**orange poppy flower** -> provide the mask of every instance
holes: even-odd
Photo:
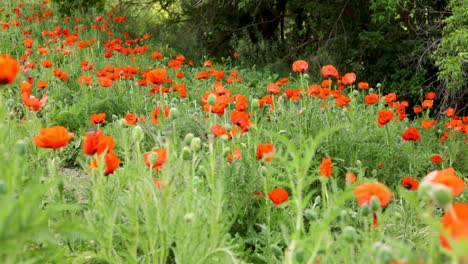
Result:
[[[356,74],[352,72],[353,73],[346,73],[342,78],[342,84],[346,85],[350,85],[354,83],[356,80]]]
[[[212,62],[210,60],[206,60],[203,64],[204,68],[205,67],[211,68],[212,66]]]
[[[151,166],[156,170],[154,171],[159,171],[163,168],[162,167],[167,160],[168,154],[167,150],[163,148],[156,148],[149,152],[144,153],[144,161],[146,165],[146,166],[150,167]],[[157,157],[156,162],[155,160],[154,164],[151,164],[150,157],[153,154],[151,153],[155,153]]]
[[[21,81],[20,88],[20,93],[22,96],[24,92],[28,97],[32,94],[31,93],[32,85],[28,82],[24,81],[22,83]]]
[[[29,107],[29,109],[36,112],[40,110],[43,106],[44,107],[48,99],[48,95],[47,94],[43,94],[41,98],[42,99],[39,99],[31,95],[27,95],[29,94],[27,92],[23,92],[21,96],[22,101],[25,106]]]
[[[1,54],[3,55],[0,55],[0,85],[4,85],[12,83],[16,78],[20,70],[20,65],[18,61],[13,58],[9,55],[5,54]]]
[[[49,68],[53,66],[53,62],[50,60],[43,60],[42,62],[41,60],[41,65],[46,68]]]
[[[238,126],[240,129],[241,127],[242,132],[247,132],[252,122],[249,118],[250,114],[248,112],[238,111],[232,111],[230,116],[231,118],[231,122]]]
[[[361,206],[370,204],[372,197],[376,196],[379,200],[382,208],[386,207],[392,198],[392,194],[386,185],[380,182],[374,183],[367,182],[361,184],[354,189],[354,194],[359,205]]]
[[[416,127],[410,127],[402,134],[402,138],[406,141],[419,141],[421,138],[419,132]]]
[[[67,145],[69,141],[74,135],[74,133],[70,133],[65,127],[61,126],[55,126],[48,128],[42,128],[39,134],[34,138],[34,142],[38,147],[43,148],[51,148],[55,149],[63,147]]]
[[[379,100],[379,95],[377,94],[369,94],[364,97],[365,102],[367,105],[371,105],[377,103]]]
[[[94,155],[97,151],[97,146],[99,142],[101,137],[105,134],[102,130],[94,129],[90,131],[85,133],[85,139],[83,142],[82,147],[85,154],[90,155]]]
[[[433,100],[424,100],[422,103],[422,107],[425,108],[431,108],[433,105]]]
[[[111,87],[113,83],[112,79],[108,77],[102,77],[98,78],[98,84],[102,87],[106,88],[107,87]]]
[[[273,160],[272,153],[273,155],[275,153],[275,149],[273,144],[271,143],[262,143],[257,146],[256,155],[257,159],[261,160],[262,159],[266,156],[265,161],[270,162]]]
[[[393,105],[393,101],[394,103],[397,99],[397,97],[396,93],[390,93],[388,94],[384,97],[385,101],[387,104],[388,105]]]
[[[163,181],[159,179],[153,179],[153,183],[157,188],[158,190],[162,189],[165,185]]]
[[[319,175],[321,176],[328,177],[328,178],[332,176],[332,162],[331,158],[325,158],[325,156],[322,160],[322,163],[321,163]]]
[[[369,83],[365,82],[359,82],[358,84],[358,88],[362,90],[368,90],[369,88]]]
[[[323,65],[321,72],[323,77],[327,78],[328,77],[336,77],[338,76],[338,72],[336,68],[332,65],[325,65],[324,67]]]
[[[279,86],[274,83],[269,83],[267,86],[267,92],[271,94],[276,94],[280,93],[280,89],[281,89]]]
[[[444,160],[443,159],[440,155],[434,155],[431,157],[431,161],[434,163],[440,163]]]
[[[429,129],[437,123],[436,120],[422,120],[421,122],[421,126],[425,129],[427,130]]]
[[[394,114],[395,113],[391,110],[380,110],[378,113],[378,125],[381,127],[386,124],[393,118]]]
[[[447,210],[441,220],[442,227],[450,236],[453,242],[461,241],[466,243],[468,240],[468,203],[455,202],[449,210]],[[441,235],[442,244],[445,248],[452,249],[449,242],[445,235]],[[462,257],[468,257],[468,255],[466,255]]]
[[[413,110],[415,114],[417,114],[421,113],[423,109],[421,107],[417,106],[412,108],[414,109]]]
[[[427,100],[434,100],[436,98],[437,94],[434,92],[430,92],[426,94],[425,97]]]
[[[305,60],[297,60],[293,62],[292,66],[292,70],[295,72],[305,72],[308,68],[309,65],[308,64]]]
[[[90,84],[94,81],[93,80],[90,76],[80,76],[78,79],[78,83],[81,84]]]
[[[152,112],[151,115],[151,119],[153,123],[154,124],[158,124],[158,118],[161,110],[161,106],[157,106]],[[168,117],[170,112],[170,109],[166,106],[164,106],[164,117]]]
[[[137,117],[136,115],[132,113],[128,113],[125,117],[125,122],[126,120],[127,124],[134,125],[137,123]]]
[[[106,122],[106,113],[99,113],[97,114],[92,114],[90,118],[91,123],[95,125],[100,124],[102,124]]]
[[[167,81],[166,80],[167,70],[163,68],[157,68],[146,73],[146,79],[147,83],[154,84],[162,84]]]
[[[403,188],[404,188],[408,190],[417,190],[419,186],[419,182],[416,180],[408,176],[404,176],[403,181],[402,179],[402,184]]]
[[[452,117],[455,113],[455,109],[450,107],[451,108],[447,108],[446,111],[446,116],[448,117]]]
[[[422,182],[432,184],[430,185],[435,185],[439,184],[449,188],[452,192],[453,197],[457,196],[463,192],[466,188],[466,184],[464,180],[456,174],[453,166],[445,169],[440,170],[436,170],[431,172],[425,176]]]
[[[288,192],[285,190],[281,188],[275,188],[275,189],[268,193],[268,196],[272,202],[276,205],[278,205],[288,200]]]
[[[38,81],[38,83],[36,85],[37,88],[40,89],[44,89],[48,87],[48,83],[45,81]]]
[[[350,184],[354,184],[354,183],[357,179],[356,175],[354,173],[348,172],[347,174],[346,172],[345,178],[345,182]]]
[[[105,164],[105,168],[104,175],[107,175],[113,173],[119,166],[121,162],[121,159],[112,151],[114,150],[110,150],[106,155],[104,158]],[[98,165],[99,160],[100,159],[96,158],[92,160],[89,166],[91,167],[89,168],[98,168],[99,164]]]
[[[288,82],[289,82],[289,78],[283,78],[279,80],[275,83],[279,86],[281,86]]]
[[[240,160],[242,157],[242,153],[240,149],[236,147],[234,147],[231,154],[230,152],[227,157],[228,162],[231,163],[232,163],[233,160]]]

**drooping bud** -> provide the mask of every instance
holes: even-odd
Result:
[[[138,126],[135,126],[132,130],[132,136],[135,141],[140,142],[142,141],[144,137],[144,133],[142,128],[141,127],[137,125]]]
[[[210,94],[207,99],[207,101],[208,105],[213,106],[216,102],[216,95],[214,94]]]

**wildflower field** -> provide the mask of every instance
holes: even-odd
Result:
[[[468,175],[468,116],[457,116],[455,108],[435,109],[439,97],[435,92],[421,93],[421,101],[416,106],[400,100],[397,93],[381,93],[379,84],[368,83],[352,72],[343,72],[331,65],[315,68],[305,60],[293,60],[289,74],[285,76],[244,67],[240,53],[219,61],[211,60],[194,61],[165,45],[156,45],[158,36],[148,33],[140,36],[121,30],[128,18],[114,12],[78,17],[65,17],[56,12],[50,3],[24,4],[4,0],[0,6],[0,258],[0,263],[367,263],[468,263],[468,194],[466,190]]]

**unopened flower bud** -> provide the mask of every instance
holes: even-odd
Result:
[[[171,108],[169,113],[169,117],[173,120],[177,119],[178,116],[179,118],[179,110],[176,108]]]
[[[351,243],[357,240],[357,233],[355,228],[351,226],[347,226],[343,229],[342,234],[343,238],[348,242]]]
[[[21,155],[25,154],[27,149],[27,144],[25,140],[21,139],[17,141],[16,142],[14,148],[16,153],[17,153]]]
[[[196,137],[192,139],[190,145],[192,151],[196,152],[201,149],[201,139],[198,137]]]
[[[374,196],[371,199],[370,204],[370,208],[372,212],[378,212],[381,208],[380,199],[379,201],[378,197]]]
[[[364,218],[365,217],[369,216],[370,212],[370,206],[366,204],[362,206],[361,207],[361,214]]]
[[[158,154],[155,152],[151,152],[151,154],[149,156],[149,161],[152,167],[155,164],[158,158]]]
[[[189,223],[193,222],[195,218],[195,214],[193,213],[188,213],[186,214],[185,214],[183,218],[185,222]]]
[[[189,147],[185,146],[182,149],[182,156],[184,160],[190,160],[191,158],[191,151]]]
[[[186,145],[190,144],[193,138],[194,138],[194,134],[190,133],[189,133],[185,135],[184,142]]]
[[[142,128],[141,127],[137,125],[138,126],[135,126],[132,130],[132,136],[135,141],[140,142],[142,141],[144,137],[144,133]]]
[[[224,134],[218,137],[224,142],[227,142],[229,139],[230,138],[226,135]]]
[[[214,94],[210,94],[207,99],[207,101],[208,105],[213,106],[216,102],[216,95]]]
[[[258,109],[260,106],[259,100],[257,99],[253,99],[251,103],[252,108],[254,109]]]
[[[314,201],[314,204],[315,206],[320,205],[321,201],[321,196],[317,196]]]
[[[432,187],[433,199],[435,203],[444,208],[448,206],[452,201],[452,190],[445,186],[440,184],[437,184]]]

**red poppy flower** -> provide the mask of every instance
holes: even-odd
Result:
[[[440,170],[436,170],[431,172],[425,176],[422,182],[432,184],[430,185],[435,185],[439,184],[449,188],[452,192],[453,197],[457,196],[463,192],[466,188],[466,184],[464,180],[456,174],[453,166],[445,169]]]
[[[331,158],[325,158],[325,156],[322,160],[322,163],[321,163],[319,175],[321,176],[328,177],[328,178],[332,176],[332,162]]]
[[[417,114],[421,113],[423,109],[421,107],[417,106],[412,108],[414,109],[413,110],[415,114]]]
[[[427,130],[429,129],[437,123],[436,120],[422,120],[421,122],[421,126],[425,129]]]
[[[354,173],[348,172],[347,174],[346,172],[345,178],[345,182],[350,184],[354,184],[354,183],[357,179],[356,175]]]
[[[267,85],[267,92],[271,94],[277,94],[279,93],[281,88],[277,85],[275,83],[271,83]]]
[[[404,176],[403,181],[402,179],[402,184],[403,188],[404,188],[408,190],[417,190],[419,186],[419,182],[416,180],[408,176]]]
[[[102,124],[106,122],[106,113],[99,113],[97,114],[92,114],[90,118],[91,123],[95,125],[100,124]]]
[[[388,105],[393,105],[393,101],[394,103],[397,99],[397,97],[396,93],[390,93],[388,94],[384,97],[385,101],[387,104]]]
[[[431,157],[431,161],[434,163],[440,163],[444,160],[443,159],[440,155],[434,155]]]
[[[278,205],[288,200],[288,192],[285,190],[281,188],[275,188],[275,189],[268,193],[268,196],[272,202],[276,205]]]
[[[341,82],[342,80],[342,84],[346,85],[350,85],[354,83],[356,80],[356,74],[352,72],[353,73],[347,73],[343,76]]]
[[[136,115],[132,113],[128,113],[125,117],[125,122],[126,120],[127,124],[134,125],[137,123],[137,117]]]
[[[391,110],[380,110],[378,113],[378,125],[381,127],[386,124],[393,118],[394,114],[395,113]]]
[[[104,158],[105,164],[105,168],[104,175],[107,175],[113,173],[119,166],[121,162],[121,160],[111,149],[106,155]],[[94,158],[89,165],[90,168],[98,168],[99,166],[99,158]]]
[[[47,81],[38,81],[38,83],[36,85],[37,88],[40,89],[44,89],[48,87],[48,85]]]
[[[402,134],[402,138],[406,141],[419,141],[421,137],[420,136],[419,132],[416,127],[410,127]]]
[[[34,142],[38,147],[43,148],[51,148],[55,149],[63,147],[67,145],[69,141],[74,135],[74,133],[70,133],[65,127],[61,126],[56,126],[48,128],[43,128],[40,130],[40,134],[34,137]]]
[[[361,184],[355,188],[354,193],[357,201],[360,206],[370,204],[371,199],[375,196],[379,199],[381,207],[384,208],[389,203],[392,198],[392,194],[386,185],[380,182],[374,183],[367,182]]]
[[[157,188],[158,190],[162,189],[165,185],[163,181],[159,179],[153,179],[153,183]]]
[[[1,54],[3,55],[0,55],[0,85],[4,85],[12,83],[16,78],[20,70],[20,65],[18,61],[13,58],[9,55],[5,54]]]
[[[240,149],[236,147],[234,147],[231,154],[230,152],[227,157],[228,162],[231,163],[234,161],[232,160],[240,160],[242,157],[242,153]]]
[[[48,95],[47,94],[43,94],[41,98],[41,99],[35,97],[31,95],[26,92],[24,92],[23,94],[22,92],[21,99],[22,101],[25,106],[29,107],[29,109],[36,112],[40,110],[43,106],[44,107],[48,99]]]
[[[437,94],[434,92],[430,92],[426,94],[425,97],[427,100],[434,100],[436,98]]]
[[[442,225],[442,229],[444,229],[455,243],[460,242],[468,242],[468,203],[455,202],[453,205],[444,215],[441,220]],[[442,245],[446,248],[451,249],[451,245],[445,235],[441,235]],[[463,256],[468,258],[468,255]]]
[[[362,90],[368,90],[369,88],[369,83],[365,82],[359,82],[358,84],[358,88]]]
[[[231,122],[240,127],[243,133],[244,132],[248,131],[249,128],[252,122],[249,118],[250,114],[248,112],[238,111],[232,111],[230,116],[231,120]]]
[[[338,76],[338,72],[336,68],[332,65],[325,65],[324,67],[323,65],[321,72],[323,77],[327,78],[328,77],[336,77]]]
[[[308,68],[308,63],[304,60],[297,60],[293,62],[292,67],[293,71],[296,72],[305,72]]]
[[[146,79],[147,83],[154,84],[162,84],[166,82],[166,80],[167,70],[163,68],[156,68],[158,69],[154,69],[146,73]]]
[[[422,107],[425,108],[431,108],[433,105],[433,100],[424,100],[422,103]]]
[[[267,155],[269,156],[265,158],[265,161],[270,162],[273,160],[272,154],[276,153],[275,152],[275,149],[273,144],[271,143],[262,143],[257,146],[256,155],[257,159],[263,159],[263,157]]]
[[[447,108],[446,111],[446,116],[448,117],[452,117],[455,113],[455,109],[450,107],[451,108]]]
[[[151,117],[153,124],[158,124],[158,118],[161,110],[161,106],[157,106],[153,111],[152,110]],[[166,106],[164,106],[164,117],[168,117],[170,112],[170,109]]]
[[[379,100],[379,95],[377,94],[369,94],[364,97],[365,101],[365,102],[367,105],[371,105],[377,103]]]
[[[162,167],[167,160],[168,154],[167,150],[163,148],[156,148],[149,152],[144,153],[144,161],[146,165],[146,166],[150,167],[151,166],[153,167],[155,171],[159,171],[163,168]],[[157,157],[156,161],[151,165],[150,157],[151,157],[152,153],[155,153]]]

